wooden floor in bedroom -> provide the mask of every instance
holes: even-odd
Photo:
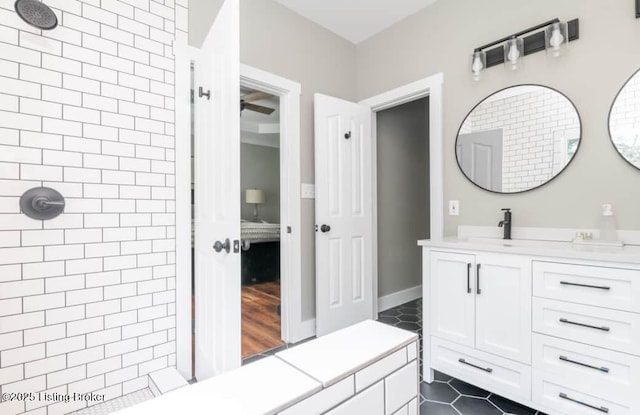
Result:
[[[281,339],[281,320],[278,314],[278,307],[280,304],[280,282],[266,282],[264,283],[258,283],[242,287],[242,357],[243,359],[280,346],[284,344]]]

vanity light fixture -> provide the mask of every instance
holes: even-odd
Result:
[[[569,41],[568,26],[566,22],[555,22],[545,28],[545,47],[548,55],[552,57],[558,57],[562,55],[567,47]]]
[[[521,58],[524,54],[524,42],[522,38],[514,37],[505,42],[504,47],[504,59],[506,67],[511,70],[515,70],[519,67],[521,62]]]
[[[471,57],[471,67],[474,80],[479,80],[481,76],[482,72],[486,67],[486,53],[481,50],[475,50]]]
[[[574,19],[565,23],[556,18],[551,20],[495,41],[474,49],[471,61],[471,69],[474,80],[480,80],[482,70],[503,63],[511,69],[515,69],[522,65],[522,58],[527,55],[545,50],[552,56],[561,56],[568,42],[579,39],[579,19]]]

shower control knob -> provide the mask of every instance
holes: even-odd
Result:
[[[320,229],[321,229],[321,232],[326,233],[330,231],[331,229],[331,227],[329,225],[323,224]]]

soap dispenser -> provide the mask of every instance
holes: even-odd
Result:
[[[602,213],[600,231],[600,240],[608,242],[614,242],[618,241],[617,231],[615,219],[613,211],[611,204],[602,204]]]

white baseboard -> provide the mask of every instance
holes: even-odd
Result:
[[[417,299],[422,297],[422,285],[421,285],[410,288],[378,298],[378,311],[381,312],[397,306]]]

